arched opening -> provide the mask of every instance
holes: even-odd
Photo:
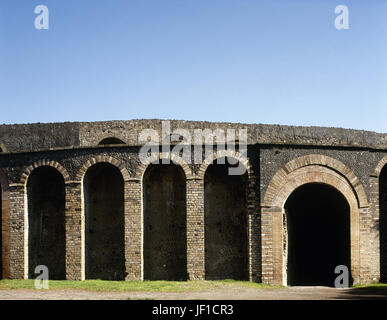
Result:
[[[387,165],[385,165],[380,174],[379,179],[379,210],[380,218],[379,222],[380,242],[380,281],[387,284]]]
[[[28,278],[36,278],[35,270],[36,266],[41,265],[48,266],[50,279],[59,280],[65,279],[65,186],[63,177],[60,172],[54,168],[47,166],[42,166],[34,170],[30,175],[27,182],[28,216]]]
[[[350,235],[350,207],[344,196],[337,190],[329,185],[316,183],[308,183],[299,187],[290,195],[285,204],[284,227],[284,246],[287,271],[287,285],[315,285],[334,286],[335,278],[339,275],[334,273],[337,265],[347,265],[349,272],[351,268]],[[350,276],[349,280],[351,285],[352,281]]]
[[[85,279],[124,280],[126,275],[125,269],[124,218],[124,181],[120,170],[114,166],[108,163],[97,163],[89,168],[86,173],[83,182],[85,217]]]
[[[159,164],[161,165],[150,165],[144,174],[143,181],[143,208],[144,230],[144,279],[149,280],[187,280],[188,276],[187,274],[186,215],[186,179],[183,171],[179,166]]]
[[[126,143],[121,140],[117,138],[113,137],[109,137],[107,138],[106,138],[100,141],[98,145],[109,145],[124,144]]]
[[[219,159],[212,164],[208,166],[204,178],[205,233],[205,278],[209,280],[224,279],[248,280],[247,219],[247,173],[240,175],[229,175],[228,169],[230,165],[223,157],[221,165]]]

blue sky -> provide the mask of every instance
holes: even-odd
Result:
[[[329,126],[387,132],[387,1],[337,0],[264,0],[116,0],[112,1],[90,0],[0,0],[0,123],[14,123],[119,120],[150,118]],[[49,30],[35,30],[35,6],[45,4],[50,13]],[[335,6],[345,4],[349,10],[349,30],[335,30]]]

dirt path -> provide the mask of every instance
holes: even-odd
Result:
[[[7,290],[0,290],[0,300],[125,300],[129,299],[133,300],[140,299],[169,300],[189,300],[193,299],[214,300],[320,300],[343,299],[387,299],[387,290],[365,289],[356,288],[346,289],[339,289],[324,287],[290,287],[277,289],[259,289],[236,286],[234,287],[220,288],[209,291],[197,292],[170,293],[162,292],[98,292],[82,290],[75,290],[71,289],[65,290],[33,290],[29,289]]]

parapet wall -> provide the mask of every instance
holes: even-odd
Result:
[[[105,138],[114,137],[120,139],[130,146],[142,145],[138,140],[140,132],[145,129],[153,129],[158,131],[161,137],[163,119],[148,120],[111,121],[101,122],[75,122],[34,124],[0,125],[0,147],[7,152],[24,152],[63,148],[82,147],[93,147]],[[344,147],[356,147],[387,150],[387,134],[358,130],[335,128],[274,125],[192,121],[170,120],[171,131],[178,129],[187,129],[192,135],[195,129],[208,129],[212,130],[221,129],[225,131],[229,129],[248,129],[248,144],[289,145]]]

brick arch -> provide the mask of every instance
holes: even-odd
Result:
[[[118,168],[121,173],[124,180],[125,181],[129,180],[130,176],[128,171],[125,167],[122,162],[110,156],[103,155],[101,156],[97,156],[93,157],[85,162],[82,166],[78,172],[76,176],[76,181],[80,182],[83,181],[84,176],[86,172],[89,168],[95,164],[100,163],[108,163]]]
[[[340,161],[324,155],[312,154],[297,158],[289,162],[274,175],[269,184],[265,193],[263,204],[263,206],[272,207],[281,187],[289,182],[289,174],[302,168],[306,168],[303,172],[308,172],[307,168],[313,166],[314,168],[317,166],[323,168],[327,168],[333,172],[336,172],[351,188],[357,200],[357,204],[359,208],[367,207],[369,204],[363,185],[351,169]],[[349,193],[347,193],[349,199],[351,197]],[[278,198],[277,203],[278,205]]]
[[[278,192],[271,203],[271,207],[274,207],[283,209],[287,199],[297,188],[305,184],[312,183],[319,183],[328,185],[333,187],[341,193],[342,193],[350,205],[352,212],[358,212],[358,201],[350,184],[342,178],[340,174],[326,167],[315,165],[311,165],[307,167],[303,167],[288,174],[286,181],[278,190]],[[352,218],[356,219],[358,218],[354,217]]]
[[[350,212],[350,237],[351,273],[356,284],[360,281],[360,210],[358,206],[358,201],[355,195],[352,187],[340,174],[329,168],[317,165],[312,165],[310,166],[302,167],[288,174],[287,181],[280,189],[272,204],[273,208],[277,208],[283,212],[284,212],[284,206],[289,196],[299,187],[305,184],[312,183],[319,183],[328,185],[333,187],[337,190],[344,196],[348,203]],[[286,257],[283,252],[282,281],[285,286],[287,274],[284,269],[286,265]],[[273,246],[278,246],[282,248],[281,243],[282,240],[277,239],[273,241]],[[280,229],[283,234],[283,225]]]
[[[45,159],[38,161],[27,167],[24,171],[21,176],[20,183],[24,185],[26,185],[29,176],[32,172],[34,170],[40,167],[45,166],[53,167],[54,168],[62,174],[65,183],[67,183],[70,181],[70,177],[67,171],[62,165],[55,161],[46,159]]]
[[[226,150],[221,150],[213,153],[205,159],[204,160],[200,166],[197,176],[200,179],[204,179],[204,176],[207,169],[209,165],[210,165],[217,159],[225,157],[232,158],[239,161],[246,169],[248,176],[250,176],[252,172],[250,164],[248,159],[240,154],[238,151]]]
[[[374,172],[374,176],[379,177],[380,174],[385,165],[387,165],[387,156],[384,156],[379,162],[376,167]]]
[[[349,168],[339,161],[329,157],[321,155],[308,155],[293,160],[289,162],[274,175],[266,191],[262,208],[262,221],[269,221],[262,224],[263,228],[270,227],[272,233],[263,237],[262,243],[263,247],[262,251],[264,255],[272,256],[273,262],[272,266],[265,266],[262,271],[268,273],[273,273],[273,280],[267,279],[263,279],[264,282],[286,285],[287,280],[286,263],[286,255],[283,244],[284,238],[284,234],[283,217],[285,204],[289,196],[299,187],[305,184],[312,183],[319,183],[329,185],[336,189],[344,196],[348,203],[350,210],[350,230],[351,238],[350,242],[351,260],[351,272],[355,284],[360,282],[360,214],[361,208],[368,206],[368,202],[363,188],[359,180]],[[272,252],[267,252],[266,246],[271,247]]]
[[[186,179],[192,179],[195,177],[191,170],[189,166],[184,160],[183,158],[172,153],[159,153],[151,157],[147,158],[147,160],[143,163],[141,163],[137,169],[136,175],[136,179],[141,180],[142,180],[144,174],[149,165],[151,165],[153,162],[165,159],[171,160],[171,163],[178,165],[182,168],[185,174]]]

